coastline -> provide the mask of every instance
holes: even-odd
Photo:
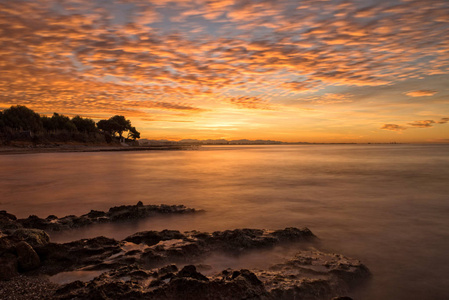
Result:
[[[137,151],[178,150],[193,150],[198,148],[200,146],[188,145],[164,145],[142,146],[120,146],[122,145],[113,146],[93,145],[95,146],[87,145],[71,145],[63,144],[65,145],[49,146],[24,147],[8,146],[0,146],[0,155],[26,154],[47,153],[61,153],[84,152],[107,152],[130,151]]]
[[[135,205],[124,205],[111,208],[107,211],[92,211],[79,217],[71,215],[61,218],[51,215],[44,220],[34,215],[24,219],[19,219],[5,211],[0,211],[0,298],[5,299],[159,299],[288,299],[297,298],[314,300],[351,299],[347,296],[353,289],[369,279],[371,274],[367,267],[357,260],[339,254],[324,252],[318,249],[317,237],[306,227],[301,229],[292,227],[274,230],[248,228],[210,232],[169,230],[137,232],[121,240],[101,236],[64,243],[52,243],[48,232],[69,230],[73,228],[107,222],[130,222],[143,218],[150,218],[157,214],[166,215],[171,214],[200,213],[204,211],[179,205],[145,205],[141,201]],[[280,262],[272,262],[271,266],[263,268],[218,268],[209,264],[220,256],[231,258],[254,255],[261,251],[273,249],[280,246],[295,250],[296,255],[287,257]]]

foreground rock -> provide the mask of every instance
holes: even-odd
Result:
[[[103,237],[82,240],[61,244],[48,242],[45,232],[32,229],[19,229],[11,234],[0,238],[0,262],[2,279],[15,279],[20,272],[32,276],[31,279],[44,275],[53,275],[63,272],[84,272],[95,271],[98,276],[87,282],[76,281],[57,286],[48,282],[40,285],[51,287],[51,294],[48,290],[44,298],[51,299],[246,299],[328,299],[339,296],[345,296],[351,287],[369,277],[369,270],[358,261],[334,254],[328,254],[317,251],[300,251],[295,257],[280,264],[276,264],[265,270],[227,269],[217,274],[200,273],[208,267],[201,264],[203,260],[213,254],[222,253],[233,256],[252,253],[261,249],[269,249],[279,245],[288,245],[296,247],[313,242],[316,238],[309,229],[286,228],[282,230],[272,231],[253,229],[240,229],[215,232],[211,233],[194,231],[183,233],[171,230],[138,232],[121,241]],[[23,294],[32,293],[23,286]],[[185,266],[179,270],[177,266]]]
[[[5,211],[0,211],[0,230],[6,231],[21,228],[31,228],[49,231],[57,231],[81,227],[98,223],[102,223],[122,221],[136,220],[162,214],[182,214],[200,212],[192,208],[188,208],[183,205],[145,205],[140,201],[135,205],[125,205],[110,208],[108,212],[91,210],[88,214],[80,216],[69,215],[61,218],[51,215],[44,219],[34,215],[24,219],[17,219],[14,215],[10,214]]]
[[[336,298],[337,299],[351,299],[347,297],[337,297],[347,294],[356,281],[366,280],[370,274],[366,267],[356,261],[337,255],[318,252],[305,252],[285,263],[274,266],[268,270],[250,270],[244,269],[236,270],[228,269],[211,276],[205,276],[197,271],[195,266],[189,264],[179,271],[173,265],[158,269],[146,270],[135,265],[123,267],[105,273],[86,283],[78,281],[67,284],[58,289],[54,295],[56,299],[187,299],[274,299],[299,299],[316,300]]]

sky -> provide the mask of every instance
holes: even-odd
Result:
[[[121,114],[130,119],[143,138],[176,140],[183,139],[268,139],[289,142],[449,142],[449,0],[439,0],[221,0],[0,0],[0,110],[15,105],[24,105],[45,116],[56,112],[71,116],[79,115],[97,120]]]

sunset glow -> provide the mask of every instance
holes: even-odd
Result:
[[[315,0],[294,1],[286,0],[215,0],[113,0],[5,0],[0,2],[0,111],[18,103],[47,116],[56,111],[71,116],[79,115],[97,120],[119,114],[128,117],[142,134],[143,139],[266,139],[295,142],[449,142],[449,2],[445,0],[367,0],[353,1]]]

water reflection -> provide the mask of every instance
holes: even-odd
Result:
[[[361,299],[424,299],[431,295],[433,299],[445,299],[449,292],[447,275],[449,271],[448,194],[449,162],[449,146],[399,145],[311,145],[295,146],[206,147],[200,151],[178,151],[134,153],[75,153],[0,156],[0,208],[24,218],[32,213],[44,218],[51,213],[60,216],[71,214],[82,215],[91,209],[106,210],[111,206],[141,202],[148,204],[180,204],[206,210],[206,214],[153,218],[133,223],[105,224],[74,231],[69,234],[55,234],[52,238],[59,241],[103,235],[121,239],[137,231],[170,229],[210,231],[248,227],[276,229],[293,226],[300,227],[307,226],[322,239],[323,246],[330,250],[358,258],[371,267],[374,277],[371,286],[357,295]]]

